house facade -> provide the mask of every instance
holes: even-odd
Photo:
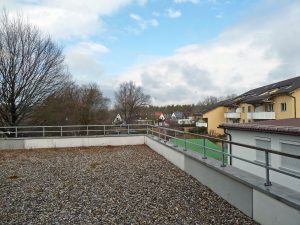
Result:
[[[217,127],[223,123],[247,123],[268,120],[275,120],[293,118],[300,118],[300,77],[296,77],[254,89],[253,89],[241,95],[229,100],[222,101],[207,107],[202,111],[203,119],[207,122],[208,132],[220,134],[224,134],[223,130]]]
[[[300,119],[285,119],[281,120],[273,120],[257,122],[245,124],[222,124],[221,127],[227,131],[230,136],[232,141],[277,151],[300,156]],[[269,162],[271,167],[286,172],[298,175],[300,175],[300,160],[274,154],[269,154]],[[250,149],[235,145],[231,145],[231,149],[232,155],[258,163],[265,164],[265,153],[261,151]],[[300,179],[296,178],[270,170],[270,178],[271,182],[274,182],[298,191],[300,190]],[[261,177],[265,178],[265,168],[239,160],[235,158],[231,158],[231,163],[233,166],[249,172]]]

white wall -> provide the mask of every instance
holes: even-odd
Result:
[[[256,146],[256,138],[262,139],[266,138],[270,139],[271,143],[271,149],[274,150],[280,151],[281,147],[281,143],[291,142],[300,144],[300,137],[287,135],[273,134],[264,133],[258,132],[245,131],[235,130],[229,130],[229,132],[232,136],[232,141],[246,144]],[[282,185],[293,189],[299,192],[300,188],[300,179],[294,178],[274,171],[270,171],[270,178],[271,182],[275,182]],[[265,168],[264,168],[233,158],[232,161],[232,165],[236,167],[244,170],[254,174],[263,178],[265,178]],[[232,145],[232,154],[239,157],[253,161],[257,160],[256,159],[256,151],[252,149],[249,149],[234,145]],[[271,166],[278,169],[281,165],[281,156],[273,154],[271,154]]]
[[[24,139],[20,139],[0,140],[0,149],[24,149],[47,148],[57,148],[70,147],[93,146],[106,146],[110,145],[114,146],[131,145],[140,145],[145,143],[144,139],[146,138],[142,135],[138,136],[115,136],[95,137],[74,137],[42,138]]]

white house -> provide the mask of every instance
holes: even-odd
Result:
[[[165,121],[165,117],[163,113],[161,113],[161,115],[159,117],[160,120]]]
[[[225,129],[232,141],[264,148],[291,154],[294,155],[300,155],[300,118],[294,119],[271,120],[245,124],[222,124],[220,127]],[[288,157],[274,154],[270,154],[269,160],[271,167],[300,176],[300,159],[295,159]],[[265,153],[261,151],[250,149],[235,145],[231,146],[232,155],[256,162],[261,163],[265,163]],[[270,170],[270,181],[276,183],[286,186],[297,191],[300,191],[300,179],[296,178]],[[231,165],[247,171],[261,177],[265,178],[265,168],[239,160],[239,159],[232,158]]]
[[[113,123],[114,124],[118,124],[123,122],[122,118],[121,118],[120,114],[117,114],[117,115],[114,120]]]

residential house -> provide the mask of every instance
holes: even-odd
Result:
[[[185,119],[185,114],[183,112],[177,111],[175,112],[171,115],[171,119],[174,120],[178,121],[180,119]]]
[[[296,77],[254,89],[234,98],[216,103],[207,107],[201,111],[203,120],[207,121],[208,132],[220,134],[224,134],[223,130],[217,127],[222,123],[246,123],[267,120],[274,120],[292,118],[300,118],[300,77]]]
[[[112,123],[115,124],[119,124],[123,123],[123,119],[121,118],[120,114],[117,114],[117,115]]]
[[[290,119],[272,120],[241,124],[223,124],[219,127],[225,129],[231,139],[231,141],[255,146],[300,156],[300,118],[294,118]],[[292,172],[290,173],[300,175],[300,160],[274,154],[270,154],[269,157],[270,166],[278,170]],[[248,160],[264,164],[265,162],[265,153],[261,151],[247,148],[235,145],[231,145],[231,149],[232,155]],[[300,180],[274,171],[270,170],[270,180],[298,191],[300,190]],[[265,178],[265,168],[242,161],[236,158],[232,158],[230,163],[234,166],[247,171],[261,177]]]

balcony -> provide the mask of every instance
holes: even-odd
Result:
[[[240,112],[226,112],[225,114],[224,112],[224,117],[230,119],[238,119],[242,116],[240,116]]]
[[[271,119],[275,119],[275,112],[250,112],[252,113],[247,113],[247,118],[250,119],[255,119],[253,120],[257,119],[266,120]]]
[[[207,127],[207,123],[205,122],[196,122],[196,127]]]

